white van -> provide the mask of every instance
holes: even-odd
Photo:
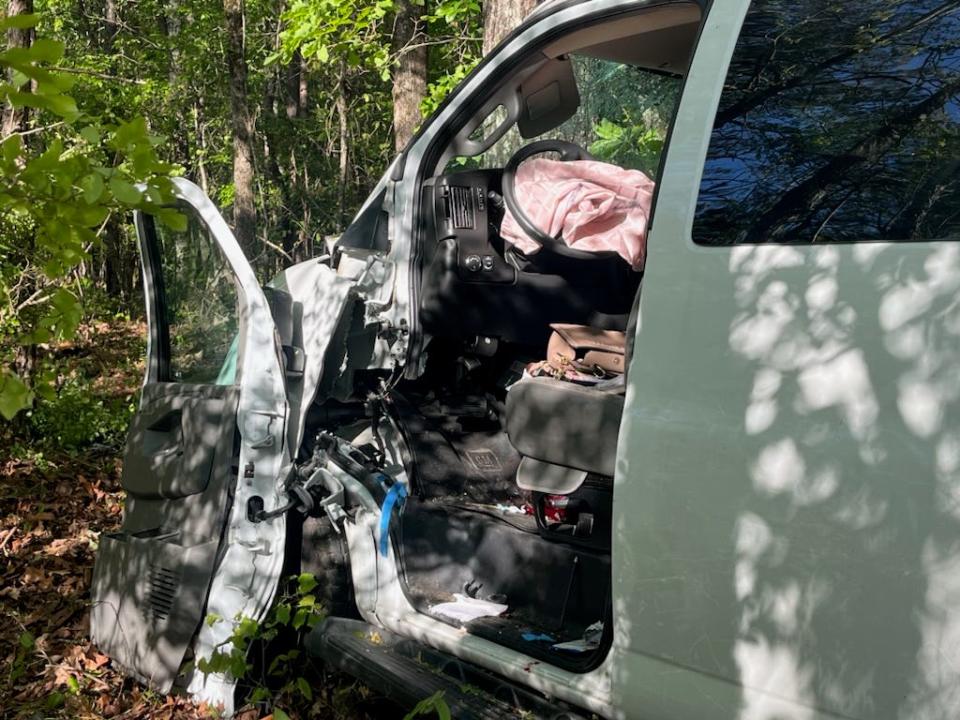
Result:
[[[456,89],[386,172],[359,215],[329,254],[292,267],[262,288],[226,224],[197,186],[176,181],[189,229],[180,233],[138,216],[150,337],[147,371],[124,462],[125,516],[121,531],[102,536],[94,579],[93,639],[134,676],[165,693],[175,686],[233,711],[238,678],[197,668],[226,646],[241,618],[265,619],[284,577],[312,571],[330,617],[307,635],[306,651],[406,704],[442,689],[455,717],[518,716],[695,719],[960,718],[960,243],[960,3],[950,0],[833,2],[806,0],[554,1],[539,8]],[[575,164],[600,154],[608,172],[642,171],[655,184],[642,235],[645,260],[631,264],[617,251],[582,247],[534,220],[524,198],[543,189],[520,181],[528,157],[545,150]],[[576,374],[551,365],[551,340],[570,351]],[[508,214],[523,228],[526,250],[500,233]]]

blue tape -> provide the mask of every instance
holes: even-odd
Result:
[[[389,549],[389,526],[393,510],[396,504],[403,501],[407,495],[406,487],[403,483],[397,482],[390,489],[387,493],[381,508],[380,529],[380,552],[382,556],[387,557]]]

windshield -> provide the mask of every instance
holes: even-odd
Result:
[[[656,173],[669,124],[678,100],[682,77],[658,73],[610,60],[574,54],[570,56],[580,96],[580,105],[572,117],[556,128],[538,136],[524,139],[515,125],[483,155],[469,158],[458,157],[451,162],[448,169],[503,167],[512,154],[525,145],[539,139],[563,139],[581,146],[597,159],[626,168],[640,170],[653,177]],[[505,111],[501,106],[489,115],[476,131],[481,137],[503,122]]]

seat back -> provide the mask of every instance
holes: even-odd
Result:
[[[590,473],[611,477],[615,469],[617,440],[624,399],[623,393],[596,389],[546,377],[524,379],[513,385],[507,395],[506,410],[507,433],[513,446],[525,457]]]

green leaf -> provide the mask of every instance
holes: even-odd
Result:
[[[277,707],[273,707],[273,716],[274,720],[290,720],[289,715],[284,711]]]
[[[0,31],[5,31],[11,29],[28,29],[36,26],[40,19],[40,15],[35,13],[29,14],[20,14],[6,17],[0,21]]]
[[[11,75],[10,82],[13,87],[18,89],[24,86],[30,79],[30,77],[21,71],[14,69]]]
[[[298,688],[300,692],[308,701],[312,701],[313,697],[313,693],[311,688],[308,682],[303,676],[297,678],[296,683]]]
[[[256,686],[249,697],[248,702],[255,705],[259,703],[263,703],[271,698],[273,694],[268,688],[261,686]]]
[[[289,623],[291,615],[291,610],[290,606],[284,603],[277,606],[275,612],[276,621],[282,625],[286,625]]]
[[[97,202],[103,194],[105,187],[103,179],[98,173],[92,173],[82,178],[79,183],[84,195],[84,199],[87,204],[93,204]]]
[[[20,411],[30,406],[33,400],[33,394],[28,386],[17,376],[6,370],[1,370],[0,375],[0,413],[5,419],[10,420]],[[23,635],[21,635],[21,644],[23,641]]]
[[[137,205],[141,200],[142,194],[137,188],[127,181],[115,177],[110,179],[109,184],[112,194],[118,201],[127,205]]]
[[[117,149],[124,149],[131,145],[135,145],[142,142],[147,142],[147,131],[145,119],[142,117],[138,117],[117,127],[113,134],[112,143]]]
[[[80,136],[89,144],[95,146],[99,144],[100,140],[100,136],[99,132],[95,126],[89,125],[82,128],[79,132]]]
[[[53,64],[57,62],[63,57],[65,50],[65,45],[61,42],[45,38],[36,38],[29,49],[31,55],[35,60]]]
[[[35,645],[35,641],[33,635],[30,633],[25,631],[20,634],[18,640],[19,644],[23,649],[28,651],[33,649]]]
[[[436,714],[441,720],[451,720],[451,715],[449,707],[444,698],[444,691],[440,690],[421,701],[404,717],[404,720],[411,720],[416,717],[420,716]]]
[[[4,163],[8,164],[12,164],[18,159],[22,152],[22,143],[21,136],[17,135],[12,135],[2,142],[2,155]]]
[[[298,594],[302,595],[311,592],[317,585],[317,581],[314,575],[310,573],[302,573],[298,578]]]
[[[6,94],[7,101],[15,108],[25,107],[33,107],[38,108],[45,107],[40,99],[31,93],[18,91],[8,91]]]
[[[62,335],[67,338],[72,337],[82,317],[82,308],[79,301],[75,295],[65,288],[61,287],[52,295],[51,304],[54,311],[52,315]]]
[[[79,680],[74,676],[72,675],[67,678],[67,686],[70,691],[74,694],[79,694],[80,690]]]
[[[177,232],[186,232],[188,225],[188,219],[186,215],[176,209],[170,208],[162,208],[154,213],[155,217],[164,225]]]
[[[79,112],[75,100],[70,96],[58,93],[39,96],[45,104],[47,109],[65,119],[69,120],[78,116]]]

